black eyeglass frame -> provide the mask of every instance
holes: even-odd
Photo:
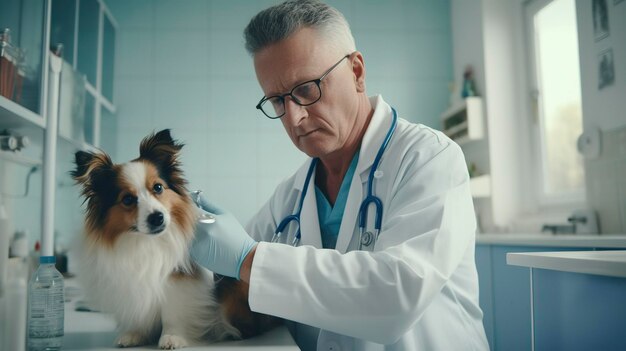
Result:
[[[280,95],[273,95],[268,97],[264,96],[259,102],[256,106],[256,109],[260,110],[265,116],[271,119],[276,119],[280,118],[285,115],[286,111],[283,107],[284,112],[278,116],[270,116],[262,107],[263,104],[269,100],[275,98],[280,98],[284,108],[285,101],[285,97],[290,96],[295,103],[300,106],[309,106],[314,104],[320,100],[322,96],[322,90],[320,84],[323,79],[329,74],[345,59],[351,56],[353,54],[346,54],[337,62],[324,73],[320,78],[303,82],[298,84],[291,89],[290,92]],[[315,101],[308,103],[304,104],[299,101],[297,97],[292,94],[298,88],[302,86],[311,83],[315,83],[319,92],[319,97]]]

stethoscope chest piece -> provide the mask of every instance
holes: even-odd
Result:
[[[362,246],[366,246],[368,247],[373,243],[374,239],[374,234],[370,231],[365,231],[361,237],[360,243]]]
[[[198,222],[203,223],[210,224],[216,222],[216,219],[214,215],[204,212],[206,213],[201,213],[198,218]]]

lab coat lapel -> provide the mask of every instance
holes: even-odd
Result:
[[[373,163],[379,148],[383,141],[389,126],[391,119],[391,109],[389,105],[383,101],[380,95],[370,99],[375,110],[367,130],[363,138],[356,170],[352,180],[337,241],[336,249],[342,253],[347,251],[353,236],[358,234],[357,223],[360,206],[364,198],[363,189],[367,182],[370,169]]]
[[[310,245],[318,248],[322,248],[321,236],[319,224],[315,188],[315,171],[310,180],[305,196],[300,220],[301,222],[301,241],[300,245]],[[300,181],[300,187],[303,187],[306,178],[306,174],[310,166],[310,162],[308,162],[306,167],[302,168],[298,177]],[[296,208],[294,211],[297,211],[297,203]]]
[[[362,200],[362,193],[363,183],[360,176],[359,177],[356,173],[352,180],[340,228],[336,245],[336,250],[337,250],[343,253],[347,252],[351,240],[354,233],[356,222],[358,218],[359,207]]]

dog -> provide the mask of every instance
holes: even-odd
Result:
[[[114,164],[106,153],[78,151],[75,155],[76,168],[70,172],[77,184],[81,186],[86,207],[85,216],[85,234],[81,238],[80,277],[88,300],[94,309],[113,314],[118,324],[119,334],[117,345],[123,348],[157,342],[161,349],[175,349],[203,342],[245,338],[265,332],[278,324],[278,318],[251,312],[249,308],[246,283],[230,278],[222,277],[215,282],[212,273],[191,261],[188,251],[194,237],[194,230],[199,211],[191,199],[179,160],[179,153],[184,145],[172,139],[169,128],[145,137],[140,144],[140,157],[124,164]]]

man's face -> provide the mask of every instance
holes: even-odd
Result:
[[[311,157],[324,157],[337,152],[340,154],[343,147],[356,139],[354,128],[358,112],[358,93],[364,90],[358,87],[357,80],[353,67],[356,58],[354,54],[344,60],[325,77],[320,84],[321,92],[321,99],[310,106],[298,106],[289,96],[285,98],[285,115],[281,117],[282,123],[293,143],[302,151]],[[303,28],[284,40],[264,48],[255,55],[254,61],[257,77],[265,96],[280,95],[290,92],[292,88],[300,83],[319,78],[348,52],[340,52],[325,43],[313,29]]]

